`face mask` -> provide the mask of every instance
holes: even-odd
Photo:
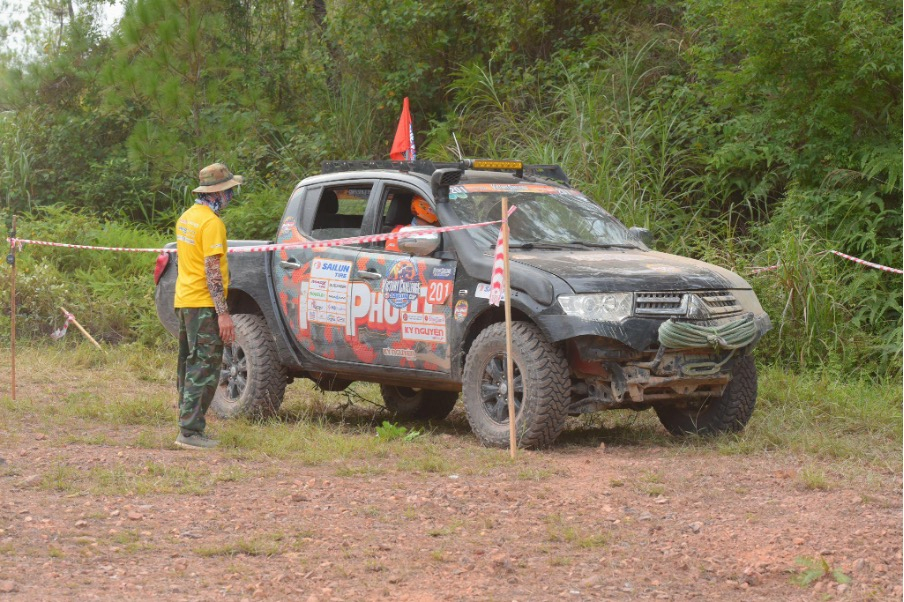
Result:
[[[201,194],[196,201],[197,203],[206,205],[212,209],[215,213],[219,214],[222,209],[226,207],[233,197],[234,190],[231,188],[226,190],[212,193]]]

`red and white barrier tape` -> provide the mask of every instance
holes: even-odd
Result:
[[[904,274],[904,270],[894,268],[874,263],[845,254],[835,250],[829,250],[828,252],[856,263],[877,269],[887,272],[899,274]]]
[[[471,224],[433,228],[419,230],[415,233],[396,232],[328,240],[304,242],[299,242],[230,248],[227,253],[241,253],[275,251],[289,249],[301,249],[330,247],[354,244],[363,244],[379,242],[397,238],[415,237],[425,234],[434,234],[471,229],[502,223],[502,219]],[[175,253],[177,248],[143,248],[109,247],[81,245],[15,238],[6,238],[10,243],[18,246],[27,245],[34,245],[86,250],[125,252]]]
[[[67,312],[65,321],[61,328],[54,331],[50,334],[50,337],[56,340],[60,339],[66,335],[68,328],[69,324],[75,320],[75,318],[73,314]]]
[[[816,255],[822,255],[830,253],[856,263],[886,272],[898,274],[904,274],[904,270],[894,268],[874,263],[834,250],[826,250]],[[753,268],[749,273],[753,275],[769,271],[773,271],[779,269],[781,265],[773,265],[773,266]]]
[[[491,278],[489,301],[490,304],[498,307],[504,295],[504,251],[503,228],[500,228],[494,254],[494,261]],[[515,211],[516,207],[512,206],[503,220],[507,222],[508,217]]]

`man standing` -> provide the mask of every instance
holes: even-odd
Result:
[[[174,305],[180,324],[178,374],[180,432],[175,443],[180,447],[203,449],[216,447],[219,442],[204,435],[206,425],[205,416],[219,383],[224,343],[229,346],[234,340],[234,326],[226,302],[229,281],[226,228],[219,215],[233,197],[233,188],[244,182],[242,176],[234,176],[225,165],[217,163],[200,170],[200,186],[193,190],[198,196],[193,206],[182,214],[176,225],[178,268]]]

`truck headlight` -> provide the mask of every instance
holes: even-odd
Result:
[[[630,316],[632,312],[633,298],[633,293],[604,293],[598,294],[564,295],[558,297],[558,301],[564,312],[568,315],[576,316],[589,321],[618,321]]]

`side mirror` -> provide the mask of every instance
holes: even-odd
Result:
[[[648,247],[653,248],[653,237],[651,231],[648,229],[634,226],[629,229],[629,233],[632,239],[641,243]]]
[[[431,254],[439,247],[441,240],[439,234],[432,232],[425,232],[433,229],[432,227],[418,226],[408,226],[400,230],[400,236],[398,240],[399,249],[401,252],[423,257]]]

